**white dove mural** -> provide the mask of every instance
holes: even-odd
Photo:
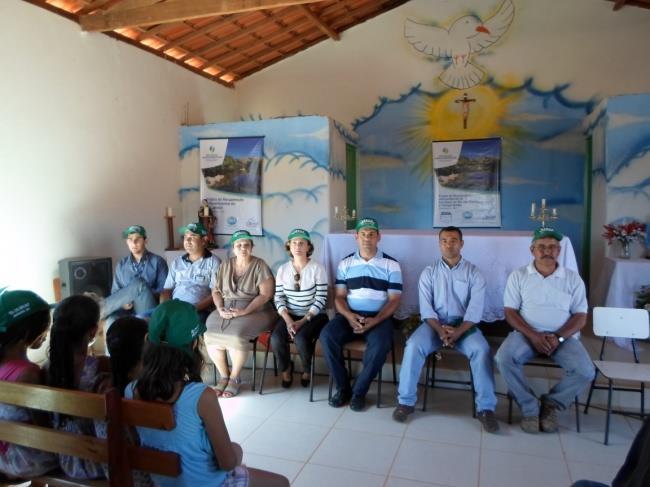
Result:
[[[422,24],[409,19],[406,20],[404,35],[408,42],[418,51],[429,56],[452,62],[443,72],[438,78],[448,87],[463,90],[476,86],[481,82],[485,74],[482,70],[471,62],[472,55],[478,53],[498,41],[507,30],[514,19],[515,10],[512,0],[504,0],[496,13],[484,22],[478,17],[474,15],[469,15],[459,18],[447,29],[435,26]]]

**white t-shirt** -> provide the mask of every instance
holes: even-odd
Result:
[[[549,276],[545,278],[540,274],[532,263],[511,272],[506,285],[504,297],[504,306],[518,310],[524,320],[538,332],[554,332],[561,328],[572,315],[578,313],[587,313],[588,307],[584,283],[578,273],[560,266]],[[574,337],[578,338],[579,334],[575,333]]]

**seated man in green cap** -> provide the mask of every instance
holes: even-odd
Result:
[[[549,432],[558,431],[556,409],[564,410],[593,379],[595,371],[591,358],[579,338],[581,329],[585,326],[588,307],[584,284],[578,273],[560,266],[558,262],[563,235],[559,231],[546,227],[535,231],[530,249],[534,259],[531,263],[512,272],[507,281],[504,298],[506,320],[514,329],[500,347],[496,355],[496,362],[511,394],[521,409],[523,417],[521,427],[526,433]],[[565,375],[549,392],[541,396],[541,407],[523,372],[523,365],[537,355],[549,357],[564,369]]]
[[[102,316],[106,321],[106,331],[117,318],[131,314],[146,315],[156,306],[168,272],[168,267],[164,258],[148,251],[146,247],[147,235],[145,228],[140,225],[131,225],[122,232],[122,236],[125,240],[130,253],[119,261],[115,269],[111,293],[102,303]]]
[[[197,222],[182,227],[178,230],[183,237],[184,248],[187,253],[175,259],[171,265],[159,300],[163,302],[171,298],[178,299],[194,305],[203,323],[214,308],[211,292],[216,282],[216,274],[221,261],[207,249],[207,231],[203,225]]]

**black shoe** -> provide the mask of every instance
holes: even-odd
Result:
[[[289,388],[292,386],[293,380],[294,365],[293,361],[291,361],[290,366],[290,378],[291,379],[287,380],[282,379],[281,384],[282,388]]]
[[[477,417],[483,428],[485,432],[491,433],[495,433],[499,431],[499,425],[496,419],[493,411],[489,410],[485,410],[477,413]]]
[[[300,383],[303,388],[305,388],[309,387],[311,381],[310,378],[303,378],[301,375]]]
[[[353,395],[350,401],[350,408],[351,410],[356,412],[360,412],[364,410],[366,406],[366,400],[365,396],[363,396]]]
[[[328,404],[332,407],[338,408],[343,406],[349,402],[352,395],[351,390],[340,390],[328,400]]]

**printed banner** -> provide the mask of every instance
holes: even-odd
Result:
[[[454,141],[432,141],[433,179],[434,207],[433,212],[434,218],[433,227],[441,227],[452,225],[460,227],[501,227],[499,176],[501,156],[501,138]]]
[[[216,219],[214,234],[229,235],[240,229],[248,230],[252,235],[263,236],[262,226],[261,181],[264,137],[237,137],[233,138],[199,139],[200,167],[200,194],[202,200],[206,200]]]

